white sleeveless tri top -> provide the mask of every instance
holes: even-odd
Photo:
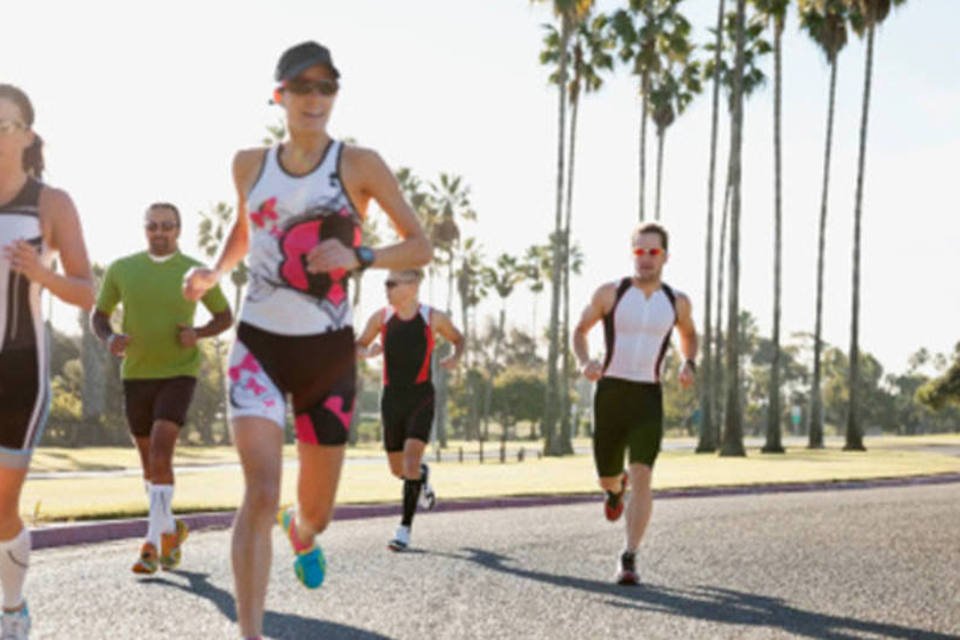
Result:
[[[348,292],[349,273],[342,269],[327,273],[312,274],[306,271],[306,254],[323,240],[334,237],[350,248],[361,244],[360,218],[344,188],[339,174],[344,144],[332,139],[317,166],[306,175],[298,176],[288,173],[279,160],[281,145],[267,149],[259,177],[247,197],[251,229],[251,241],[248,262],[250,279],[239,320],[266,331],[283,335],[314,335],[352,326],[352,313]]]
[[[632,285],[632,279],[626,278],[619,282],[614,308],[604,318],[606,353],[603,377],[615,378],[644,383],[660,383],[664,360],[676,319],[675,300],[677,294],[665,283],[647,299],[642,290]]]

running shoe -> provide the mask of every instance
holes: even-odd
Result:
[[[176,518],[174,532],[161,534],[161,550],[159,558],[159,564],[163,570],[171,570],[176,568],[180,564],[182,556],[181,546],[188,536],[189,529],[186,523]]]
[[[405,551],[408,547],[410,542],[410,527],[401,525],[397,529],[395,534],[388,544],[388,549],[397,552]]]
[[[20,610],[13,612],[4,612],[0,621],[0,640],[28,640],[31,623],[31,620],[27,606],[25,602]]]
[[[635,552],[624,551],[620,557],[616,581],[619,585],[635,585],[639,584],[639,576],[636,569],[636,556]]]
[[[436,498],[435,493],[432,487],[429,483],[429,466],[425,463],[421,463],[421,482],[422,480],[421,490],[418,501],[420,508],[427,510],[432,510],[436,503]]]
[[[620,517],[624,509],[624,495],[626,491],[629,475],[624,471],[621,478],[622,484],[620,492],[614,494],[607,491],[607,496],[604,503],[604,511],[606,519],[612,522],[617,521]]]
[[[153,574],[158,570],[158,556],[156,547],[152,543],[146,542],[141,547],[140,557],[132,567],[132,571],[137,574],[142,574],[146,575]]]
[[[315,589],[321,586],[325,578],[326,564],[324,554],[318,545],[313,541],[308,545],[301,543],[296,534],[295,510],[292,506],[286,509],[281,509],[278,514],[278,521],[285,533],[295,555],[293,567],[297,578],[307,589]]]

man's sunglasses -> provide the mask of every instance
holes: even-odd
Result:
[[[280,88],[281,91],[289,91],[295,95],[302,96],[307,95],[315,91],[323,96],[333,96],[338,92],[339,86],[337,80],[324,79],[316,81],[312,81],[295,78],[285,82]]]
[[[149,232],[154,232],[159,229],[163,231],[168,232],[173,230],[177,228],[177,223],[168,221],[165,221],[160,223],[154,222],[150,222],[145,224],[145,229]]]
[[[385,285],[388,290],[391,290],[398,286],[402,284],[407,284],[413,281],[409,280],[385,280]]]
[[[16,130],[26,130],[27,126],[20,121],[8,119],[0,119],[0,134],[9,134]]]
[[[645,249],[643,248],[634,248],[633,251],[634,255],[638,257],[642,257],[648,255],[652,257],[656,257],[661,255],[665,253],[665,250],[660,248]]]

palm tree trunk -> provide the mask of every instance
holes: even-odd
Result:
[[[824,448],[823,431],[823,411],[821,381],[822,339],[822,318],[824,279],[825,236],[828,205],[828,195],[834,114],[837,67],[837,57],[834,53],[831,57],[831,66],[823,176],[818,236],[817,279],[814,340],[814,351],[808,436],[808,448],[819,449]]]
[[[557,406],[559,397],[558,378],[559,339],[562,254],[562,228],[564,168],[565,125],[566,113],[566,76],[569,42],[572,29],[571,19],[564,15],[561,19],[561,39],[558,128],[557,182],[556,195],[555,224],[552,238],[553,258],[551,280],[551,312],[550,316],[547,382],[544,417],[545,454],[553,456],[561,455],[560,439],[557,433]]]
[[[856,191],[854,227],[851,337],[849,357],[849,378],[848,385],[850,397],[847,424],[845,450],[865,451],[859,416],[859,338],[860,280],[861,228],[863,186],[865,166],[865,158],[875,29],[875,21],[871,20],[867,34],[867,53],[860,136],[857,184]]]
[[[495,373],[499,360],[499,356],[504,336],[505,326],[505,317],[506,313],[505,306],[506,299],[504,299],[499,316],[496,340],[494,346],[493,359],[485,392],[483,407],[483,429],[485,436],[488,432],[488,427]],[[505,426],[501,425],[504,429],[505,434]]]
[[[724,426],[723,443],[720,456],[745,456],[742,425],[742,408],[740,400],[739,353],[739,255],[739,230],[741,207],[741,168],[743,101],[742,84],[745,0],[737,0],[737,39],[733,94],[734,101],[731,128],[731,174],[732,192],[730,218],[730,258],[729,267],[730,285],[727,326],[726,375],[727,399]]]
[[[725,284],[727,236],[729,212],[729,206],[731,194],[729,160],[724,192],[724,199],[722,209],[718,261],[716,325],[716,346],[714,368],[714,385],[716,390],[715,419],[717,426],[717,443],[721,440],[721,430],[724,419],[725,401],[725,381],[723,361],[724,350],[726,342],[724,333],[722,329],[723,325],[724,285]]]
[[[644,72],[641,83],[641,99],[642,103],[639,147],[639,219],[642,223],[645,219],[645,179],[646,175],[645,164],[645,158],[647,119],[648,113],[647,97],[649,86],[649,74]]]
[[[571,420],[572,399],[570,390],[572,374],[570,363],[570,264],[571,231],[573,186],[575,162],[575,147],[579,105],[579,95],[572,101],[571,110],[568,171],[566,189],[566,213],[563,232],[564,258],[562,277],[562,325],[561,340],[562,348],[561,404],[562,408],[561,421],[561,446],[564,454],[573,454],[572,440],[573,430]]]
[[[765,453],[784,453],[781,436],[781,416],[780,383],[781,356],[780,339],[781,295],[782,231],[781,183],[782,169],[781,140],[782,53],[781,46],[783,26],[782,20],[774,19],[774,148],[775,202],[774,287],[773,322],[772,338],[774,351],[770,379],[767,421],[767,430],[765,446],[761,450]]]
[[[662,170],[664,149],[665,133],[665,129],[657,127],[658,146],[657,167],[656,195],[655,197],[655,220],[659,222],[661,218],[660,210],[661,198]]]
[[[722,47],[724,0],[719,0],[718,21],[716,32],[716,46],[714,58],[715,67],[712,101],[710,154],[709,167],[705,257],[704,331],[701,387],[702,391],[700,404],[701,414],[700,436],[696,452],[701,453],[715,451],[717,446],[714,430],[714,408],[716,389],[713,378],[713,361],[712,300],[713,278],[712,270],[713,254],[714,200],[718,128],[720,81],[720,55]]]

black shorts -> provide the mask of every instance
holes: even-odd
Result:
[[[158,379],[129,379],[123,381],[125,410],[130,430],[135,437],[149,437],[155,421],[162,420],[174,423],[180,428],[184,425],[197,382],[194,376],[178,376],[177,377]]]
[[[662,390],[660,384],[635,382],[616,378],[602,378],[597,385],[594,401],[595,420],[594,437],[594,457],[599,477],[618,477],[623,470],[625,453],[628,448],[630,464],[639,463],[652,467],[660,451],[663,434]]]
[[[411,386],[397,387],[390,385],[384,387],[381,400],[381,411],[385,449],[389,452],[403,451],[405,439],[418,439],[425,443],[429,441],[435,409],[435,392],[432,382]]]
[[[321,334],[291,336],[272,333],[242,322],[237,329],[237,339],[231,352],[229,371],[229,396],[231,417],[260,417],[270,420],[282,428],[285,422],[286,396],[291,396],[297,439],[306,444],[341,445],[346,444],[352,419],[356,390],[356,348],[353,327],[347,327]]]
[[[0,455],[0,461],[6,466],[25,467],[29,460],[29,455],[20,459],[19,454],[29,454],[41,438],[48,413],[50,398],[50,388],[47,363],[42,353],[35,348],[11,349],[0,352],[0,449],[15,456],[17,460],[7,460],[7,455]]]

